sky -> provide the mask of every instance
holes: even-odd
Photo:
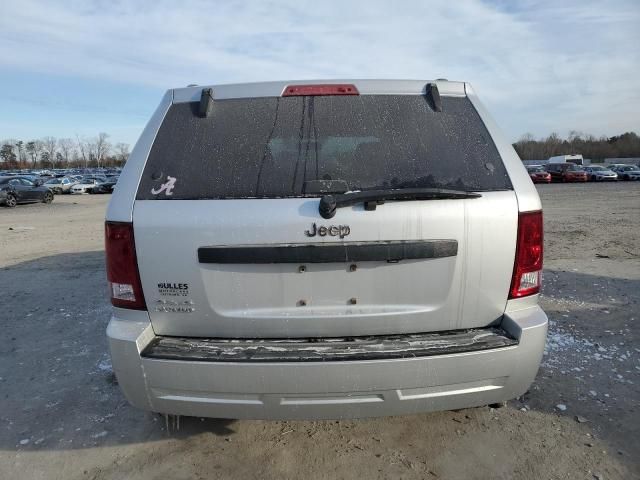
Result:
[[[94,136],[99,132],[109,132],[112,141],[134,144],[165,90],[194,83],[199,85],[256,81],[337,78],[374,78],[447,79],[469,81],[511,141],[528,132],[538,138],[556,132],[564,136],[573,130],[600,136],[640,130],[640,0],[566,1],[483,1],[479,0],[413,1],[316,1],[180,1],[146,0],[126,2],[103,0],[1,0],[0,5],[0,139],[19,138]]]

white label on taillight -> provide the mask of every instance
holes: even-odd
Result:
[[[535,287],[539,287],[540,283],[540,277],[541,271],[536,271],[532,272],[528,272],[521,275],[518,291],[527,290]]]
[[[111,292],[113,298],[128,301],[135,301],[135,295],[133,287],[131,284],[123,284],[119,283],[111,282]]]

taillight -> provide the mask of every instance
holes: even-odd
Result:
[[[518,298],[538,293],[540,291],[543,260],[543,218],[541,210],[533,212],[519,213],[515,263],[513,273],[509,298]]]
[[[133,229],[132,223],[112,222],[105,222],[105,244],[107,273],[112,305],[123,308],[145,310],[146,306],[142,290],[136,257]]]
[[[313,84],[311,85],[290,85],[285,88],[282,94],[283,97],[288,96],[311,96],[334,95],[360,95],[354,84]]]

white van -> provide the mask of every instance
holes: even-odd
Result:
[[[585,162],[581,154],[572,154],[570,155],[563,155],[550,157],[548,160],[548,164],[567,163],[573,163],[577,165],[585,165]]]

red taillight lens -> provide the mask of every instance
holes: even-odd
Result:
[[[285,88],[282,94],[283,97],[288,96],[311,96],[334,95],[360,95],[354,84],[316,84],[314,85],[290,85]]]
[[[543,218],[542,211],[519,213],[515,264],[512,279],[509,298],[518,298],[538,293],[540,291],[543,260]]]
[[[112,305],[117,307],[141,310],[145,310],[146,306],[142,290],[136,257],[132,223],[106,222],[105,227],[105,244],[107,273]]]

